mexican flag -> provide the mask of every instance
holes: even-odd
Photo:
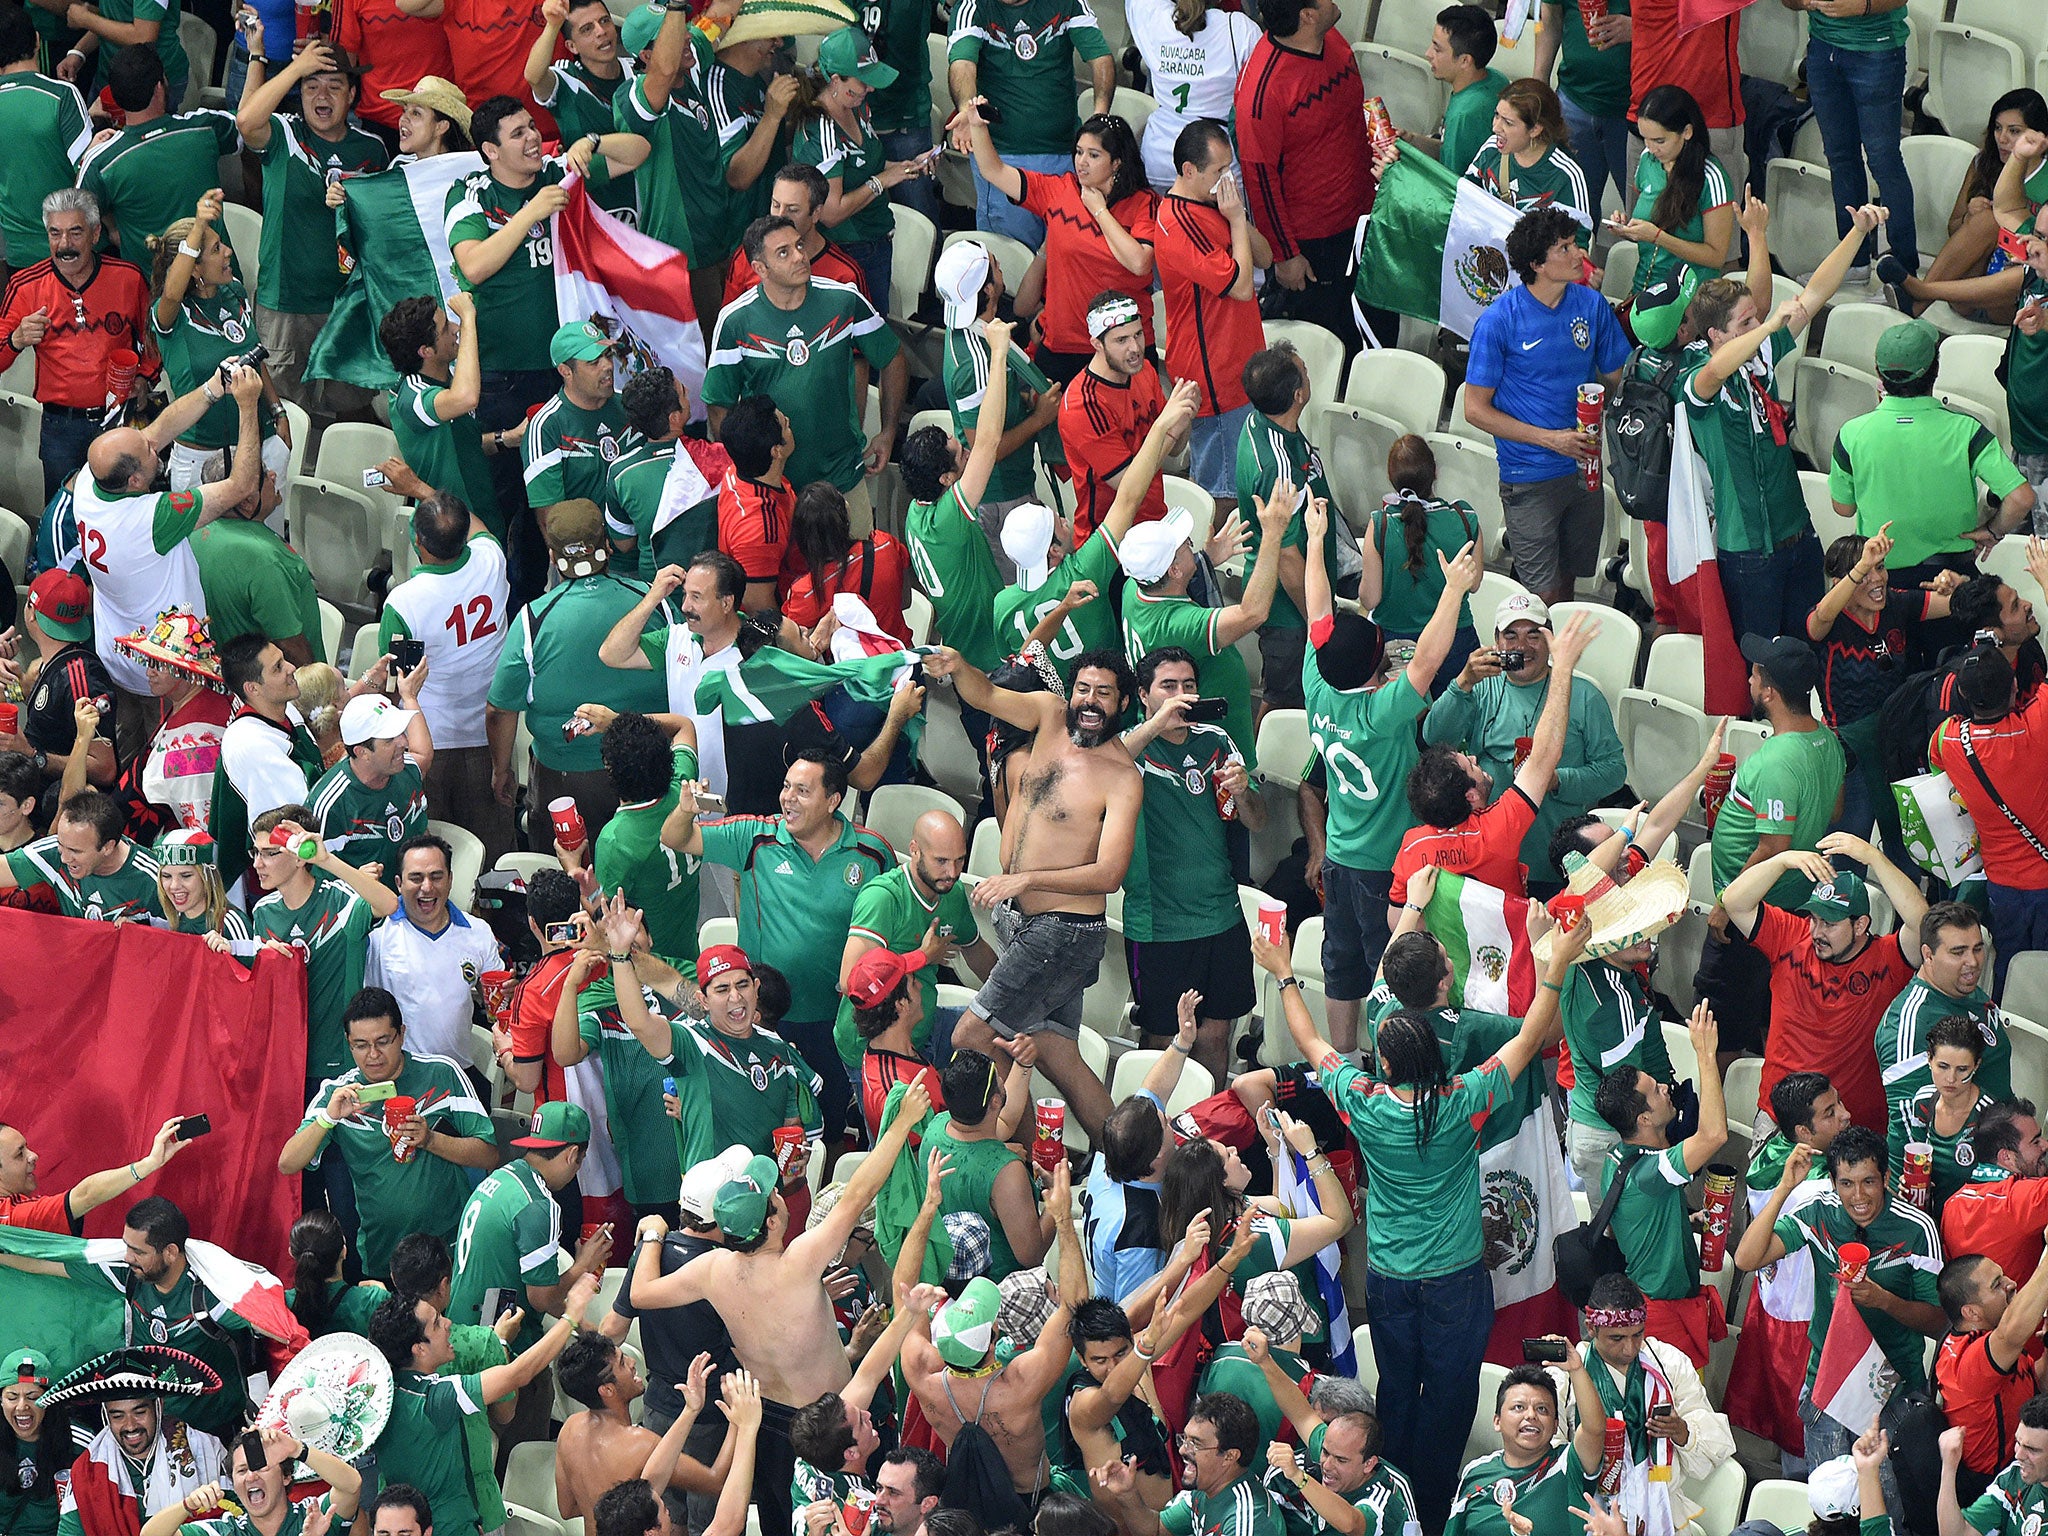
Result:
[[[1397,161],[1380,177],[1372,211],[1365,218],[1356,268],[1355,306],[1388,309],[1430,321],[1469,339],[1479,314],[1516,282],[1504,250],[1505,237],[1520,216],[1516,209],[1420,151],[1402,143]]]
[[[624,345],[621,372],[625,378],[656,364],[670,368],[689,390],[693,416],[702,419],[703,409],[698,394],[706,363],[703,338],[691,293],[689,268],[683,253],[622,222],[592,202],[582,177],[572,175],[563,183],[569,203],[553,217],[556,300],[560,320],[592,319]]]
[[[445,300],[456,291],[453,260],[446,235],[444,213],[449,188],[461,177],[485,169],[480,154],[469,151],[439,155],[383,172],[344,180],[342,206],[336,210],[336,235],[341,265],[348,275],[326,323],[309,352],[304,375],[309,379],[335,379],[367,389],[395,388],[399,378],[375,335],[378,323],[401,299],[438,294]]]
[[[1862,1434],[1886,1403],[1897,1380],[1846,1286],[1838,1285],[1811,1392],[1813,1405],[1853,1434]]]
[[[1666,550],[1667,576],[1678,613],[1678,631],[1703,637],[1706,714],[1745,717],[1749,709],[1747,664],[1742,660],[1718,573],[1711,478],[1705,463],[1693,444],[1689,410],[1675,411],[1667,521]]]
[[[716,710],[731,724],[784,723],[806,705],[842,686],[851,698],[886,709],[900,674],[919,656],[931,654],[930,648],[908,651],[900,650],[829,663],[817,663],[772,646],[764,646],[751,657],[715,670],[709,664],[696,689],[694,705],[699,714]]]
[[[1455,874],[1441,872],[1423,918],[1430,932],[1446,947],[1453,970],[1453,998],[1462,999],[1462,1006],[1518,1017],[1525,1017],[1534,999],[1538,979],[1527,935],[1528,900]]]

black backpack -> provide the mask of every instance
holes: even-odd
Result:
[[[1879,747],[1885,779],[1894,783],[1929,772],[1927,749],[1933,734],[1954,710],[1947,702],[1951,697],[1954,666],[1947,656],[1934,668],[1911,674],[1888,695],[1879,710]]]
[[[1606,413],[1605,430],[1610,482],[1624,511],[1633,519],[1661,523],[1666,517],[1677,404],[1671,387],[1683,359],[1677,349],[1661,351],[1639,346],[1630,354]]]
[[[1609,1230],[1633,1159],[1625,1158],[1610,1181],[1608,1191],[1589,1222],[1556,1235],[1553,1246],[1558,1287],[1576,1311],[1585,1309],[1596,1281],[1608,1274],[1625,1272],[1627,1262],[1619,1244]]]
[[[1032,1516],[1030,1503],[1016,1491],[1003,1454],[979,1421],[993,1375],[985,1381],[975,1417],[968,1419],[953,1397],[950,1373],[942,1377],[942,1387],[962,1424],[946,1454],[945,1480],[940,1502],[943,1507],[963,1510],[974,1516],[986,1532],[1006,1529],[1029,1530]]]

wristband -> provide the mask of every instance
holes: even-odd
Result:
[[[1134,1341],[1132,1348],[1136,1357],[1143,1361],[1150,1361],[1156,1358],[1156,1352],[1150,1353],[1146,1352],[1141,1345]]]
[[[181,241],[177,249],[179,254],[195,260],[200,259],[203,253],[201,249],[186,241]]]
[[[1179,1052],[1182,1054],[1189,1054],[1189,1048],[1181,1044],[1177,1037],[1168,1042],[1166,1049]]]
[[[883,185],[879,176],[871,176],[866,184],[871,193],[878,199],[884,195],[886,190]]]
[[[128,1169],[134,1182],[139,1184],[144,1179],[145,1175],[141,1174],[136,1167],[135,1163],[131,1162]]]
[[[1546,978],[1541,982],[1541,986],[1550,990],[1562,997],[1562,988],[1558,984],[1551,981]]]
[[[608,953],[608,959],[614,964],[630,963],[633,958],[633,952],[629,951],[623,954]]]
[[[328,1115],[324,1109],[315,1112],[314,1119],[316,1125],[326,1130],[333,1130],[336,1126],[337,1122]]]
[[[1636,834],[1634,829],[1625,825],[1620,830],[1625,845],[1634,843]]]
[[[1420,913],[1424,912],[1425,908],[1421,905],[1413,902],[1406,902],[1403,904],[1404,910]]]
[[[84,60],[88,57],[83,51],[75,47],[68,50],[64,57],[76,56]]]

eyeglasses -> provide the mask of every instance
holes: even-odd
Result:
[[[1184,1454],[1191,1454],[1216,1451],[1217,1444],[1196,1441],[1186,1434],[1182,1434],[1176,1437],[1176,1446]]]

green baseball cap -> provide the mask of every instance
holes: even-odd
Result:
[[[757,1153],[750,1158],[738,1176],[721,1186],[713,1202],[713,1219],[724,1233],[741,1242],[750,1241],[762,1232],[778,1179],[775,1162]]]
[[[1002,1309],[1002,1294],[996,1283],[985,1276],[977,1276],[966,1284],[958,1298],[943,1305],[930,1322],[934,1345],[946,1365],[966,1371],[982,1364],[994,1346],[997,1321]]]
[[[1700,285],[1698,269],[1684,264],[1677,275],[1667,275],[1648,285],[1635,299],[1628,318],[1636,339],[1645,346],[1659,350],[1668,349],[1675,340],[1684,317]]]
[[[1879,373],[1908,378],[1924,373],[1937,359],[1941,335],[1930,322],[1916,319],[1893,326],[1882,333],[1875,348],[1875,364]]]
[[[872,88],[885,88],[895,83],[899,73],[894,67],[879,60],[867,33],[855,26],[846,26],[826,36],[819,46],[818,65],[829,76],[853,76]]]
[[[1868,889],[1862,877],[1851,871],[1838,871],[1830,879],[1815,884],[1801,910],[1829,923],[1871,914]]]
[[[538,1107],[532,1116],[529,1133],[509,1143],[515,1149],[554,1151],[569,1145],[587,1145],[591,1135],[591,1124],[588,1114],[581,1106],[565,1101],[552,1101]]]
[[[649,4],[640,6],[628,14],[620,24],[621,49],[628,56],[636,58],[652,44],[667,14],[666,9]]]
[[[553,334],[550,344],[551,364],[558,365],[573,361],[593,361],[608,355],[617,343],[589,321],[580,320],[562,323]]]
[[[20,1348],[7,1355],[0,1363],[0,1386],[26,1381],[47,1385],[53,1377],[52,1364],[47,1356],[33,1348]]]

